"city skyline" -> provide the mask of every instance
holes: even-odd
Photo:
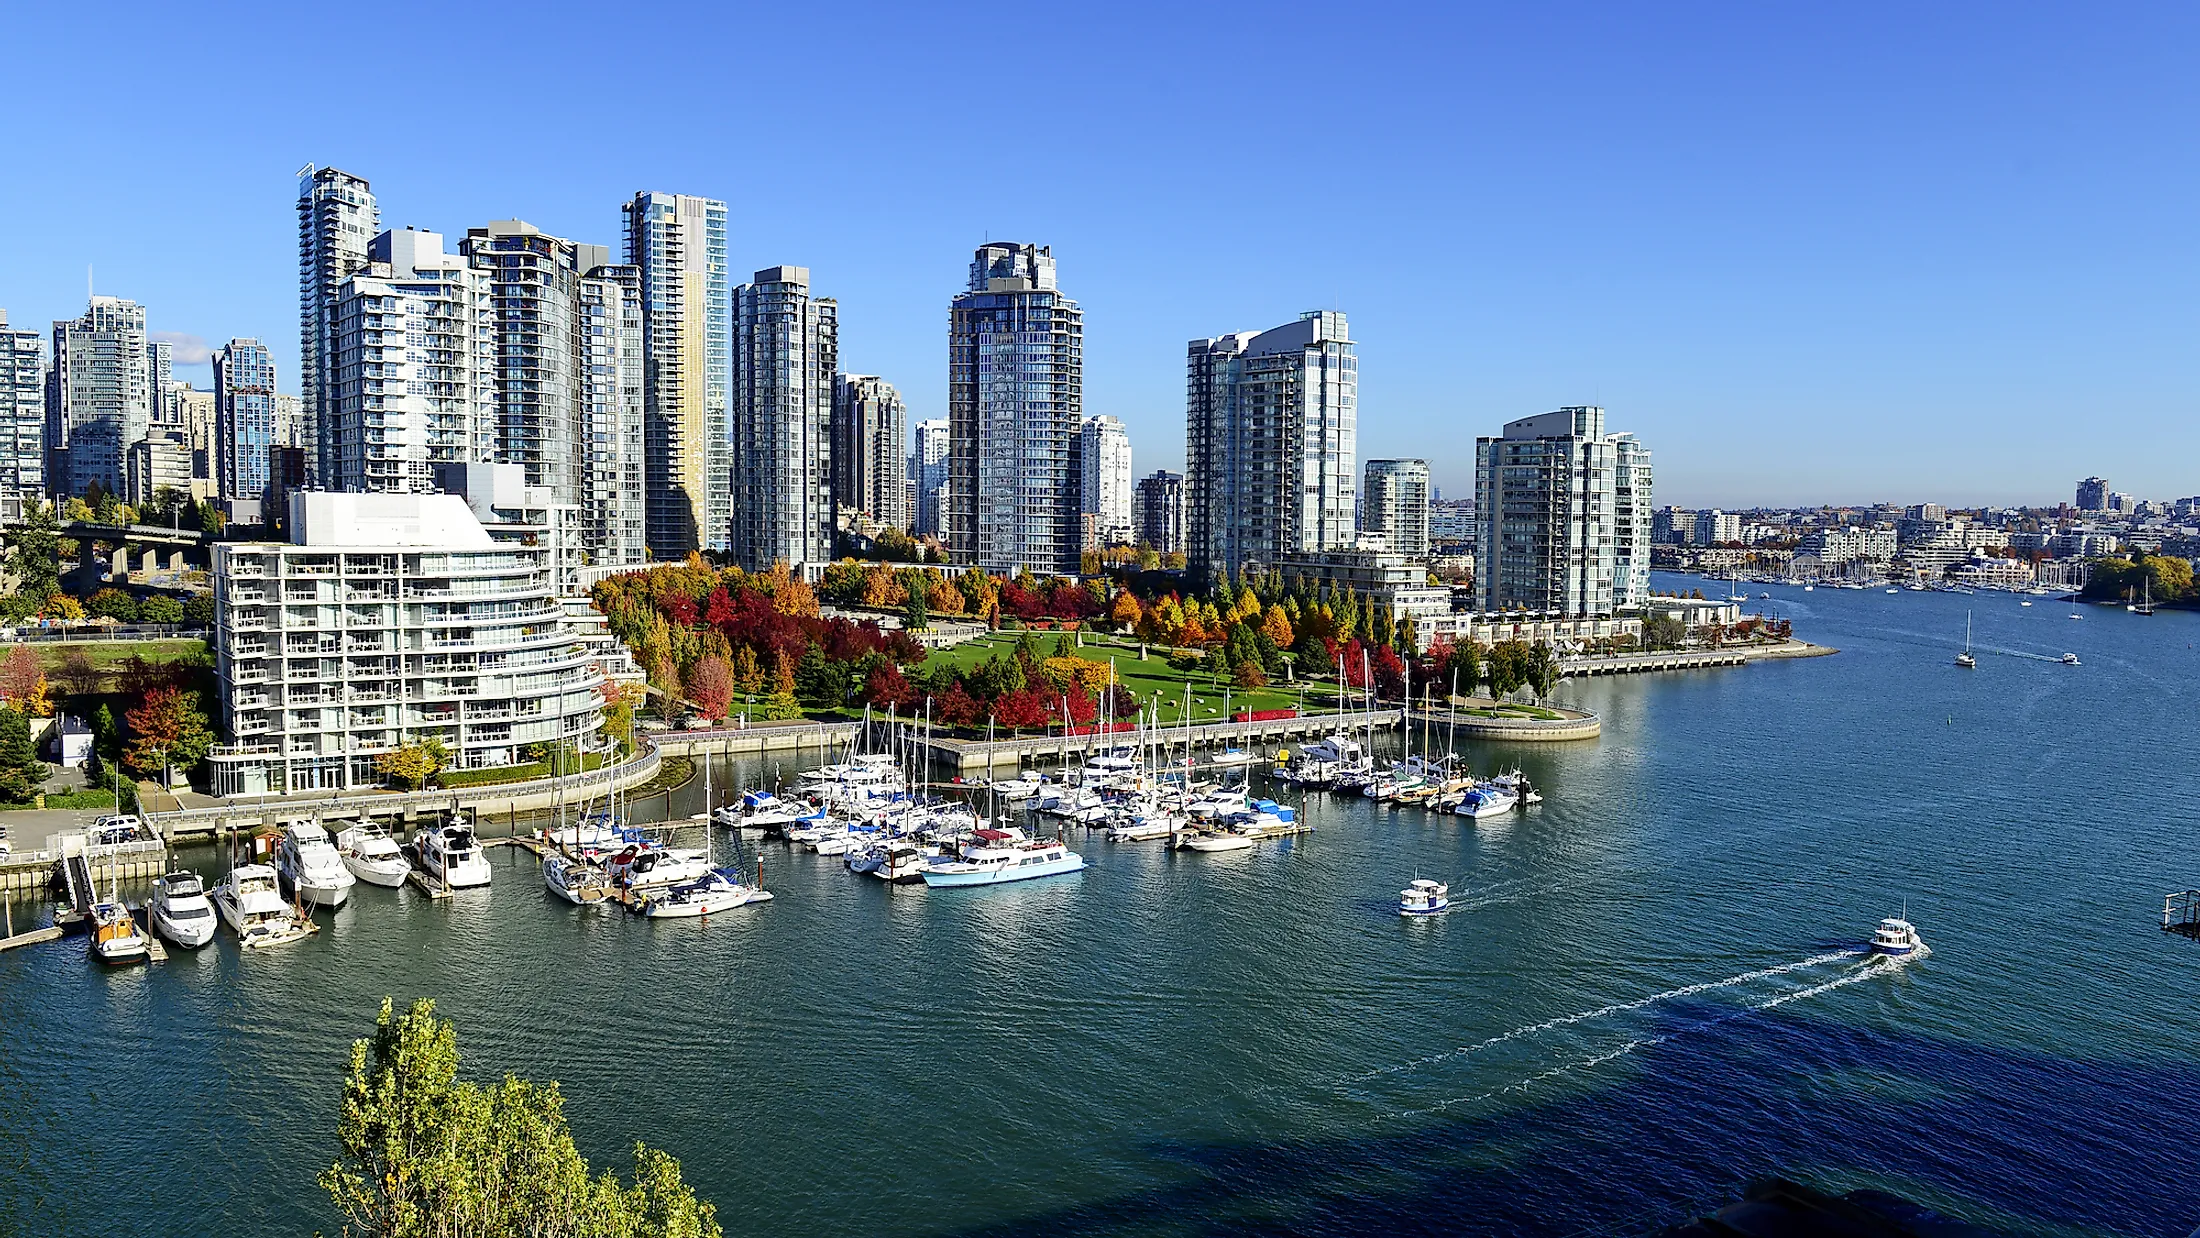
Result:
[[[1084,138],[1064,147],[1033,117],[1012,123],[1036,175],[979,197],[961,186],[954,93],[921,66],[952,60],[947,24],[884,11],[848,55],[871,79],[797,114],[794,157],[805,171],[871,159],[900,192],[819,202],[749,194],[738,157],[694,133],[593,113],[573,122],[589,161],[526,166],[474,157],[460,134],[425,122],[486,107],[495,84],[463,79],[416,91],[423,67],[393,66],[378,124],[345,127],[295,105],[281,75],[219,81],[199,73],[217,35],[158,13],[108,32],[97,51],[119,93],[111,106],[29,130],[0,228],[41,239],[0,274],[0,306],[34,329],[82,314],[87,265],[97,290],[150,307],[153,333],[175,343],[175,374],[205,388],[211,349],[230,337],[265,340],[287,390],[299,389],[293,169],[311,160],[371,178],[391,228],[525,218],[553,235],[617,242],[619,203],[645,187],[727,200],[732,271],[802,262],[843,301],[847,355],[900,386],[912,421],[946,415],[938,309],[972,246],[1002,235],[1054,247],[1092,324],[1084,411],[1121,417],[1149,467],[1178,467],[1179,348],[1217,323],[1270,321],[1312,305],[1350,312],[1374,382],[1364,392],[1363,457],[1428,456],[1435,486],[1463,492],[1472,434],[1548,407],[1597,402],[1662,446],[1666,496],[1700,506],[1882,501],[2048,502],[2068,488],[2067,427],[2113,416],[2120,430],[2082,463],[2142,495],[2189,493],[2179,465],[2200,445],[2189,359],[2192,313],[2174,294],[2188,160],[2161,160],[2195,88],[2174,71],[2169,49],[2191,45],[2195,16],[2166,10],[2100,23],[2036,13],[1982,24],[1950,12],[1924,15],[1889,42],[1866,16],[1752,13],[1681,34],[1652,15],[1615,10],[1577,22],[1554,15],[1416,15],[1369,15],[1334,36],[1334,107],[1313,119],[1307,142],[1340,150],[1343,171],[1304,199],[1265,201],[1182,139],[1178,121],[1233,99],[1257,110],[1289,98],[1252,73],[1261,56],[1160,85],[1118,70],[1140,63],[1139,22],[1040,17],[1040,37],[1076,47],[1064,65]],[[136,226],[127,164],[106,157],[130,108],[255,119],[256,140],[174,159],[159,229]],[[58,67],[93,53],[64,17],[25,13],[23,95],[65,89]],[[306,54],[322,18],[221,31],[224,53],[276,64]],[[1450,49],[1482,64],[1464,95],[1446,99],[1419,63]],[[742,15],[742,32],[800,43],[818,15]],[[1147,255],[1207,236],[1198,276],[1157,273]],[[703,75],[664,73],[675,111],[703,98]],[[1528,87],[1562,55],[1573,65],[1564,100]],[[64,185],[97,208],[53,216],[41,185]],[[1310,33],[1264,33],[1279,56],[1311,49]],[[701,20],[694,55],[734,19]],[[640,69],[620,39],[603,68]],[[1422,428],[1439,421],[1472,428],[1433,442]],[[1308,231],[1309,206],[1336,222]]]

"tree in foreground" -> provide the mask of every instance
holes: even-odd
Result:
[[[373,1037],[354,1042],[338,1122],[339,1157],[319,1178],[353,1235],[400,1238],[586,1235],[607,1238],[723,1238],[712,1204],[698,1199],[675,1158],[637,1143],[631,1183],[608,1170],[595,1176],[573,1143],[557,1083],[539,1085],[511,1076],[486,1087],[457,1079],[459,1057],[454,1027],[434,1017],[432,1001],[420,1000],[400,1015],[385,998]]]

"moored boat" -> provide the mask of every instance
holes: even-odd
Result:
[[[118,901],[96,903],[92,909],[89,953],[94,960],[107,965],[124,965],[146,961],[151,953],[148,940],[125,904]]]
[[[310,907],[341,908],[357,880],[331,842],[327,831],[316,822],[296,821],[286,826],[275,848],[275,868],[300,902]]]
[[[193,948],[204,946],[214,938],[218,919],[199,876],[194,872],[179,870],[158,878],[146,909],[148,924],[158,935],[179,946]]]
[[[979,829],[958,859],[934,861],[923,870],[922,879],[929,888],[997,884],[1072,873],[1084,868],[1083,858],[1058,840],[1019,841],[1001,830]]]
[[[492,882],[491,868],[469,825],[450,824],[416,834],[415,841],[422,872],[451,889],[485,886]]]
[[[714,869],[693,880],[662,889],[643,898],[639,910],[647,918],[694,918],[725,911],[748,904],[772,900],[773,894],[758,887],[747,884],[725,869]]]
[[[385,828],[367,822],[346,828],[335,836],[335,846],[344,866],[357,880],[385,888],[403,886],[411,868],[401,847]]]
[[[601,866],[553,851],[543,862],[543,876],[546,890],[575,905],[591,905],[617,901],[618,890],[608,874]]]
[[[212,900],[223,921],[228,923],[246,949],[262,948],[301,939],[313,931],[279,893],[277,871],[268,865],[244,864],[231,869],[213,891]]]

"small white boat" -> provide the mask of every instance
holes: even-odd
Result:
[[[255,949],[298,940],[313,932],[279,892],[276,869],[266,865],[250,864],[235,866],[214,889],[212,900],[222,919],[231,926],[245,948]]]
[[[645,897],[640,906],[641,915],[651,918],[694,918],[725,911],[748,904],[771,900],[774,896],[769,892],[737,880],[724,869],[714,869],[693,880],[661,890]]]
[[[1211,763],[1216,766],[1231,767],[1253,764],[1258,760],[1257,756],[1235,748],[1229,748],[1213,757]]]
[[[401,847],[385,828],[378,825],[364,823],[349,827],[337,834],[335,845],[344,866],[359,881],[386,888],[401,887],[405,882],[411,868]]]
[[[1172,846],[1176,849],[1211,853],[1250,849],[1255,843],[1255,834],[1236,828],[1218,827],[1210,829],[1192,829],[1181,831],[1174,836]]]
[[[1888,594],[1897,594],[1901,592],[1900,588],[1890,587],[1884,591]]]
[[[1039,793],[1044,784],[1039,777],[1026,773],[1010,779],[998,780],[991,783],[988,789],[994,794],[1006,800],[1016,800],[1027,799]]]
[[[592,905],[618,900],[618,891],[607,872],[600,866],[553,851],[543,862],[543,876],[546,890],[576,905]]]
[[[150,946],[126,904],[116,901],[96,903],[92,909],[89,952],[96,961],[109,965],[122,965],[143,962],[149,958]]]
[[[1903,918],[1891,917],[1882,920],[1873,936],[1870,949],[1873,953],[1897,957],[1907,956],[1923,948],[1924,944],[1912,924]]]
[[[1961,668],[1969,669],[1975,668],[1977,664],[1976,659],[1971,650],[1971,615],[1967,610],[1965,644],[1963,650],[1955,657],[1955,665]]]
[[[2073,652],[2066,652],[2060,657],[2060,662],[2065,665],[2080,665],[2079,657]]]
[[[333,845],[326,830],[315,822],[291,822],[283,831],[275,849],[275,868],[300,901],[310,907],[341,908],[357,880]]]
[[[2035,604],[2029,600],[2024,600],[2020,602],[2020,606],[2029,608]]]
[[[462,824],[450,824],[414,836],[422,871],[451,889],[487,886],[493,878],[490,865],[481,850],[470,826]]]
[[[1427,879],[1415,879],[1400,893],[1399,912],[1400,916],[1424,916],[1437,914],[1449,909],[1448,885]]]
[[[921,882],[926,869],[941,857],[936,852],[905,840],[895,840],[885,846],[877,864],[869,870],[870,875],[890,883],[913,884]]]
[[[678,852],[657,848],[626,851],[606,863],[606,871],[613,881],[629,890],[638,891],[667,888],[699,879],[710,871],[710,865],[700,852]]]
[[[181,947],[196,948],[206,945],[213,939],[217,928],[217,916],[200,878],[194,872],[178,870],[156,880],[147,908],[148,923],[158,935]]]
[[[1479,818],[1491,817],[1512,811],[1519,806],[1520,800],[1516,793],[1494,783],[1483,783],[1467,790],[1453,811],[1457,815]]]
[[[1184,819],[1173,814],[1155,813],[1135,817],[1128,821],[1111,826],[1107,830],[1105,836],[1110,842],[1142,841],[1167,837],[1184,827]]]

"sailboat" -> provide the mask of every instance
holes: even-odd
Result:
[[[2127,610],[2143,616],[2153,616],[2154,610],[2151,601],[2151,577],[2142,579],[2142,599],[2139,603],[2127,606]]]
[[[1955,664],[1962,668],[1976,668],[1977,662],[1971,650],[1971,612],[1967,611],[1966,618],[1966,633],[1964,649],[1955,657]]]

